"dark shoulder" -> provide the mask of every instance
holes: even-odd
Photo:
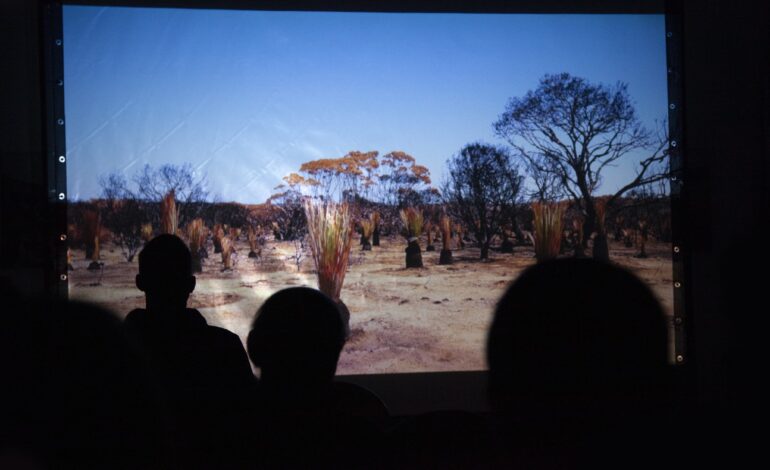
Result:
[[[125,317],[124,322],[127,326],[135,326],[143,324],[147,321],[148,316],[148,312],[144,309],[135,309],[129,312],[127,316]]]
[[[219,327],[211,325],[207,325],[206,330],[206,334],[213,340],[222,345],[226,345],[233,346],[237,345],[240,349],[243,347],[239,336],[232,332],[226,329]]]

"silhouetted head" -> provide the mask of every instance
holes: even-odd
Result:
[[[147,295],[148,309],[152,308],[150,304],[155,304],[163,308],[184,308],[189,296],[195,288],[196,280],[192,274],[191,261],[191,253],[183,241],[175,235],[163,234],[153,239],[146,244],[139,255],[139,273],[136,277],[136,286]]]
[[[305,287],[296,287],[282,290],[269,297],[258,311],[247,341],[248,354],[255,366],[260,368],[263,383],[290,387],[322,385],[331,381],[336,371],[337,362],[344,343],[344,328],[337,305],[328,297],[317,290]]]
[[[489,371],[489,390],[492,406],[499,411],[561,413],[587,409],[609,409],[647,403],[661,391],[667,362],[667,336],[662,309],[648,287],[630,273],[620,268],[590,260],[562,259],[538,264],[526,270],[508,289],[498,303],[488,337],[487,356]]]

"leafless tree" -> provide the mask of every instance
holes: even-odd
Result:
[[[618,189],[608,200],[608,208],[620,197],[629,190],[668,178],[668,143],[664,135],[656,136],[641,124],[630,97],[627,84],[619,83],[614,86],[590,83],[585,79],[563,73],[543,76],[536,90],[527,92],[524,97],[510,99],[502,116],[493,124],[497,134],[507,140],[528,163],[530,170],[555,176],[561,187],[582,209],[585,215],[583,245],[598,225],[594,196],[602,181],[602,173],[605,168],[615,165],[622,158],[642,151],[647,155],[638,162],[636,177]],[[594,250],[594,257],[608,260],[609,254],[606,245]]]
[[[448,177],[443,186],[442,192],[450,212],[464,224],[475,237],[481,249],[480,258],[487,259],[491,242],[494,236],[501,234],[501,230],[514,218],[523,185],[523,178],[507,149],[479,143],[474,143],[465,146],[461,151],[447,162]]]

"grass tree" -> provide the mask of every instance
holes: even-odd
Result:
[[[424,230],[426,234],[426,251],[435,251],[435,247],[433,244],[433,225],[430,220],[429,220],[424,223]]]
[[[440,218],[439,227],[441,233],[442,245],[442,249],[440,253],[439,264],[444,265],[452,264],[452,253],[450,244],[451,240],[452,228],[451,219],[445,215]]]
[[[558,204],[536,202],[532,204],[533,216],[535,254],[537,261],[540,262],[550,259],[556,258],[559,253],[562,239],[562,219],[564,211],[562,206]]]
[[[317,273],[319,290],[336,302],[341,303],[340,295],[348,266],[348,260],[352,244],[355,227],[347,204],[339,204],[307,200],[304,205],[308,226],[308,233],[311,250]]]
[[[100,243],[101,221],[101,216],[98,210],[86,210],[83,214],[83,223],[81,235],[85,245],[86,258],[91,260],[87,268],[89,270],[97,270],[101,268],[100,261]]]
[[[373,225],[372,238],[372,246],[380,246],[380,232],[381,216],[378,211],[375,211],[370,214],[370,219]]]
[[[222,245],[221,240],[225,237],[225,233],[224,229],[221,224],[215,224],[213,229],[212,236],[212,240],[214,247],[214,253],[222,253]]]
[[[423,230],[423,215],[420,210],[413,207],[408,207],[400,211],[400,216],[403,226],[403,233],[407,240],[408,245],[405,250],[406,254],[406,268],[419,268],[423,267],[419,238]]]
[[[221,246],[221,253],[223,265],[222,271],[227,271],[232,270],[232,255],[234,251],[233,243],[231,239],[225,236],[221,238],[220,242]]]
[[[250,258],[260,258],[261,254],[261,247],[259,241],[261,230],[260,228],[256,228],[250,225],[247,232],[247,239],[250,249],[248,256]]]
[[[189,223],[187,227],[187,235],[189,242],[189,246],[191,254],[192,270],[194,273],[198,273],[202,272],[201,252],[205,243],[206,237],[206,230],[202,219],[196,218]]]
[[[161,229],[162,233],[176,235],[178,226],[178,215],[175,197],[175,191],[172,189],[163,197],[160,204],[161,212]]]
[[[363,251],[371,251],[372,245],[370,241],[373,233],[374,227],[374,222],[370,219],[363,219],[359,222],[361,229],[361,243]]]
[[[144,243],[146,243],[150,241],[153,237],[153,228],[151,223],[146,223],[141,226],[141,237]]]

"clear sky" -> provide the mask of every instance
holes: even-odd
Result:
[[[627,82],[641,120],[650,128],[667,113],[664,20],[663,15],[490,15],[220,11],[64,6],[65,102],[69,197],[82,200],[99,196],[98,176],[114,171],[124,171],[128,178],[144,164],[189,163],[206,176],[208,189],[222,201],[263,202],[283,177],[310,159],[341,156],[351,150],[406,151],[430,169],[435,184],[441,180],[445,161],[469,142],[504,143],[494,136],[492,125],[503,111],[508,99],[535,88],[543,74],[565,72],[603,83]],[[623,165],[608,169],[600,193],[609,192],[628,181],[633,175],[634,156]]]

